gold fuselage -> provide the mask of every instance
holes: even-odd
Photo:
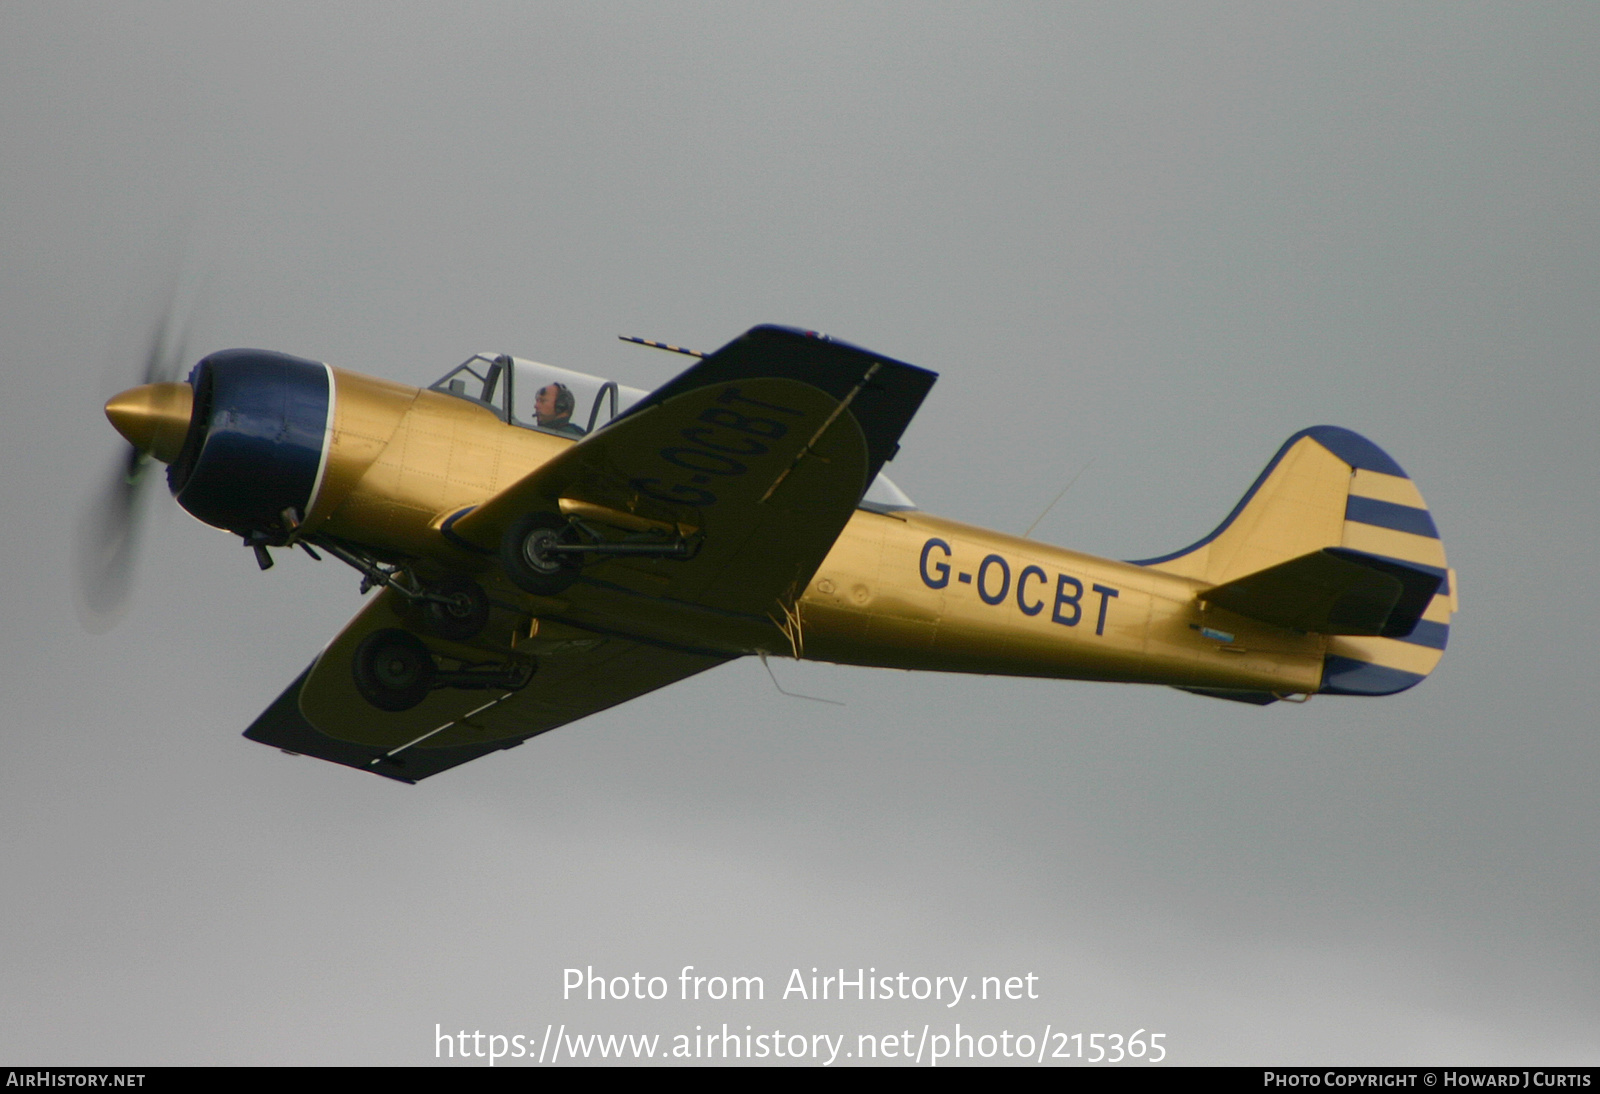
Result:
[[[772,620],[730,620],[649,596],[672,560],[608,564],[620,590],[616,603],[586,609],[562,600],[531,603],[530,615],[736,654],[763,652],[857,665],[1023,676],[1089,679],[1306,694],[1318,688],[1326,641],[1206,608],[1196,595],[1203,583],[1153,568],[1103,559],[911,511],[857,511],[788,611],[775,605]],[[333,369],[335,396],[326,468],[306,516],[304,534],[335,537],[425,568],[487,572],[496,562],[453,546],[439,530],[445,518],[493,497],[573,443],[571,439],[505,424],[485,407],[441,393]]]

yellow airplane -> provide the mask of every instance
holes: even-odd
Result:
[[[184,382],[152,382],[113,397],[105,412],[131,446],[129,472],[149,456],[164,463],[175,500],[196,518],[241,537],[265,569],[278,547],[334,556],[362,573],[362,590],[382,589],[244,734],[254,740],[410,783],[744,655],[779,655],[863,666],[1157,684],[1257,704],[1327,695],[1387,695],[1415,685],[1439,663],[1456,603],[1456,582],[1421,494],[1398,465],[1374,444],[1345,429],[1321,425],[1291,436],[1222,525],[1192,546],[1161,558],[1116,562],[924,514],[881,473],[936,375],[814,332],[763,325],[705,356],[654,393],[507,356],[476,355],[424,390],[265,350],[226,350],[202,358]],[[101,562],[100,587],[114,589],[127,565],[115,518]]]

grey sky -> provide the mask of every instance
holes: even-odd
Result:
[[[435,1030],[692,1033],[695,1024],[855,1034],[919,1028],[1164,1032],[1172,1062],[1596,1062],[1600,1058],[1593,662],[1600,246],[1600,11],[1589,5],[717,5],[237,6],[8,3],[0,7],[0,301],[11,383],[4,405],[7,698],[0,799],[0,1060],[19,1063],[432,1062]],[[1463,590],[1451,648],[1434,677],[1406,695],[1254,710],[1164,690],[776,664],[783,686],[847,706],[782,698],[756,662],[738,663],[411,788],[247,743],[238,736],[361,604],[348,569],[291,558],[264,576],[237,543],[156,499],[135,604],[114,632],[86,636],[72,611],[67,547],[74,522],[119,450],[99,405],[132,379],[150,319],[175,276],[193,303],[192,351],[260,345],[410,382],[427,382],[476,350],[509,352],[653,388],[681,362],[613,339],[631,333],[711,350],[759,321],[815,327],[942,373],[889,473],[930,512],[1019,533],[1087,465],[1035,535],[1114,558],[1158,555],[1209,532],[1288,434],[1325,421],[1367,434],[1411,472],[1432,507]],[[1039,1001],[987,1007],[778,1001],[791,967],[1040,977]],[[766,977],[768,1001],[748,1006],[561,1002],[563,968],[674,976],[685,966]]]

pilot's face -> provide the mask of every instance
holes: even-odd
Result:
[[[557,390],[554,385],[547,385],[537,392],[535,400],[535,409],[540,424],[557,418],[556,404]]]

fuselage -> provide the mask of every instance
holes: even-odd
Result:
[[[734,622],[629,599],[595,618],[567,614],[570,624],[592,623],[608,631],[636,629],[657,640],[684,640],[733,653],[766,652],[855,665],[1008,675],[1162,683],[1309,694],[1319,685],[1325,641],[1204,609],[1195,596],[1202,583],[1147,567],[1104,559],[902,508],[883,512],[859,509],[796,600],[796,618]],[[508,487],[575,441],[506,424],[482,407],[444,394],[335,370],[336,398],[326,474],[306,518],[307,531],[328,533],[385,554],[480,570],[486,562],[454,547],[439,532],[444,520]],[[673,566],[671,560],[611,566],[645,574]]]
[[[606,561],[598,592],[586,597],[526,598],[528,617],[730,655],[766,653],[856,665],[1004,675],[1163,683],[1178,686],[1306,694],[1318,689],[1326,640],[1210,610],[1197,597],[1201,582],[1153,568],[1096,557],[935,517],[913,508],[858,509],[815,572],[765,619],[707,612],[656,594],[670,578],[672,559]],[[320,449],[295,455],[305,473],[264,508],[288,511],[291,528],[270,523],[256,530],[197,515],[264,542],[319,538],[356,546],[376,557],[413,566],[426,577],[462,571],[494,583],[496,561],[451,542],[445,522],[499,494],[575,442],[569,437],[510,424],[480,401],[320,366],[327,374],[325,412],[308,396],[301,436],[313,439],[317,414],[326,414]],[[107,410],[121,430],[173,437],[177,419],[163,427],[154,406],[189,407],[188,397],[150,395],[139,401],[140,412]]]

